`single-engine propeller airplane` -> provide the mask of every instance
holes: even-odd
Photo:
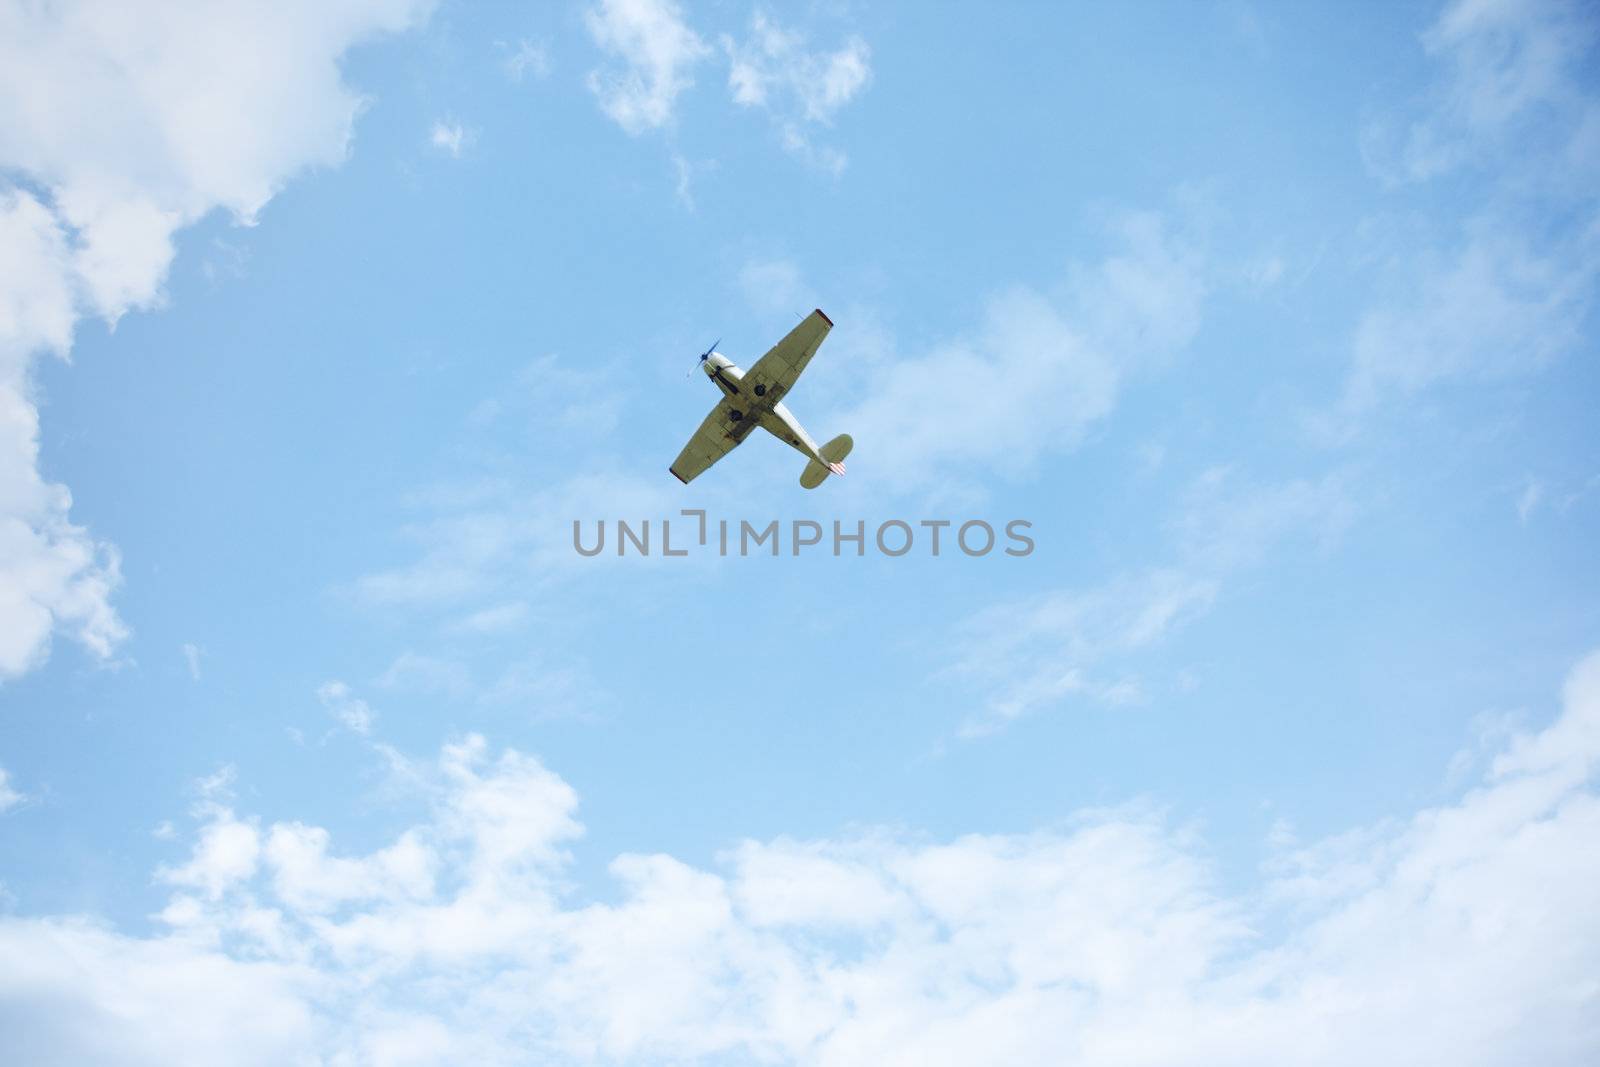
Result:
[[[808,458],[800,478],[800,484],[810,490],[823,482],[829,474],[845,475],[844,460],[854,445],[849,434],[841,434],[819,448],[781,400],[793,386],[833,326],[831,320],[817,308],[745,372],[715,350],[716,342],[699,359],[700,368],[724,394],[671,466],[669,471],[686,485],[743,442],[758,425]]]

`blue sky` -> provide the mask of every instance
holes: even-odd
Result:
[[[1595,436],[1600,108],[1594,15],[1563,3],[946,8],[835,3],[782,7],[633,0],[524,8],[375,1],[127,12],[97,3],[4,9],[0,34],[0,1048],[15,1062],[605,1062],[1582,1063],[1598,1051],[1595,768],[1600,746],[1600,439]],[[1031,522],[1032,555],[848,557],[582,559],[571,548],[571,523],[674,518],[690,507],[718,520]],[[690,367],[709,342],[746,367],[814,306],[836,324],[789,403],[816,439],[854,434],[849,476],[805,493],[793,451],[756,438],[686,488],[665,470],[717,395]]]

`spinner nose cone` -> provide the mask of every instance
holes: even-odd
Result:
[[[732,364],[730,359],[714,351],[708,354],[702,365],[707,374],[712,374]]]

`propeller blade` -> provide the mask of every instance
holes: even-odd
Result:
[[[722,338],[718,338],[714,341],[710,342],[710,347],[702,352],[698,363],[690,368],[690,373],[686,374],[682,378],[694,378],[694,368],[709,360],[711,354],[717,350],[718,344],[722,344]]]
[[[695,366],[691,367],[690,371],[686,374],[686,378],[692,376],[699,365],[702,365],[715,350],[721,339],[719,337],[705,352],[699,356],[698,362]]]

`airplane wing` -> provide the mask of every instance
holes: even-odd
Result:
[[[755,394],[774,402],[779,399],[791,389],[832,327],[831,320],[817,308],[762,357],[743,375],[742,384],[751,388]]]
[[[670,472],[686,485],[739,445],[758,424],[757,420],[748,417],[734,418],[735,409],[726,397],[713,408],[671,466]]]

